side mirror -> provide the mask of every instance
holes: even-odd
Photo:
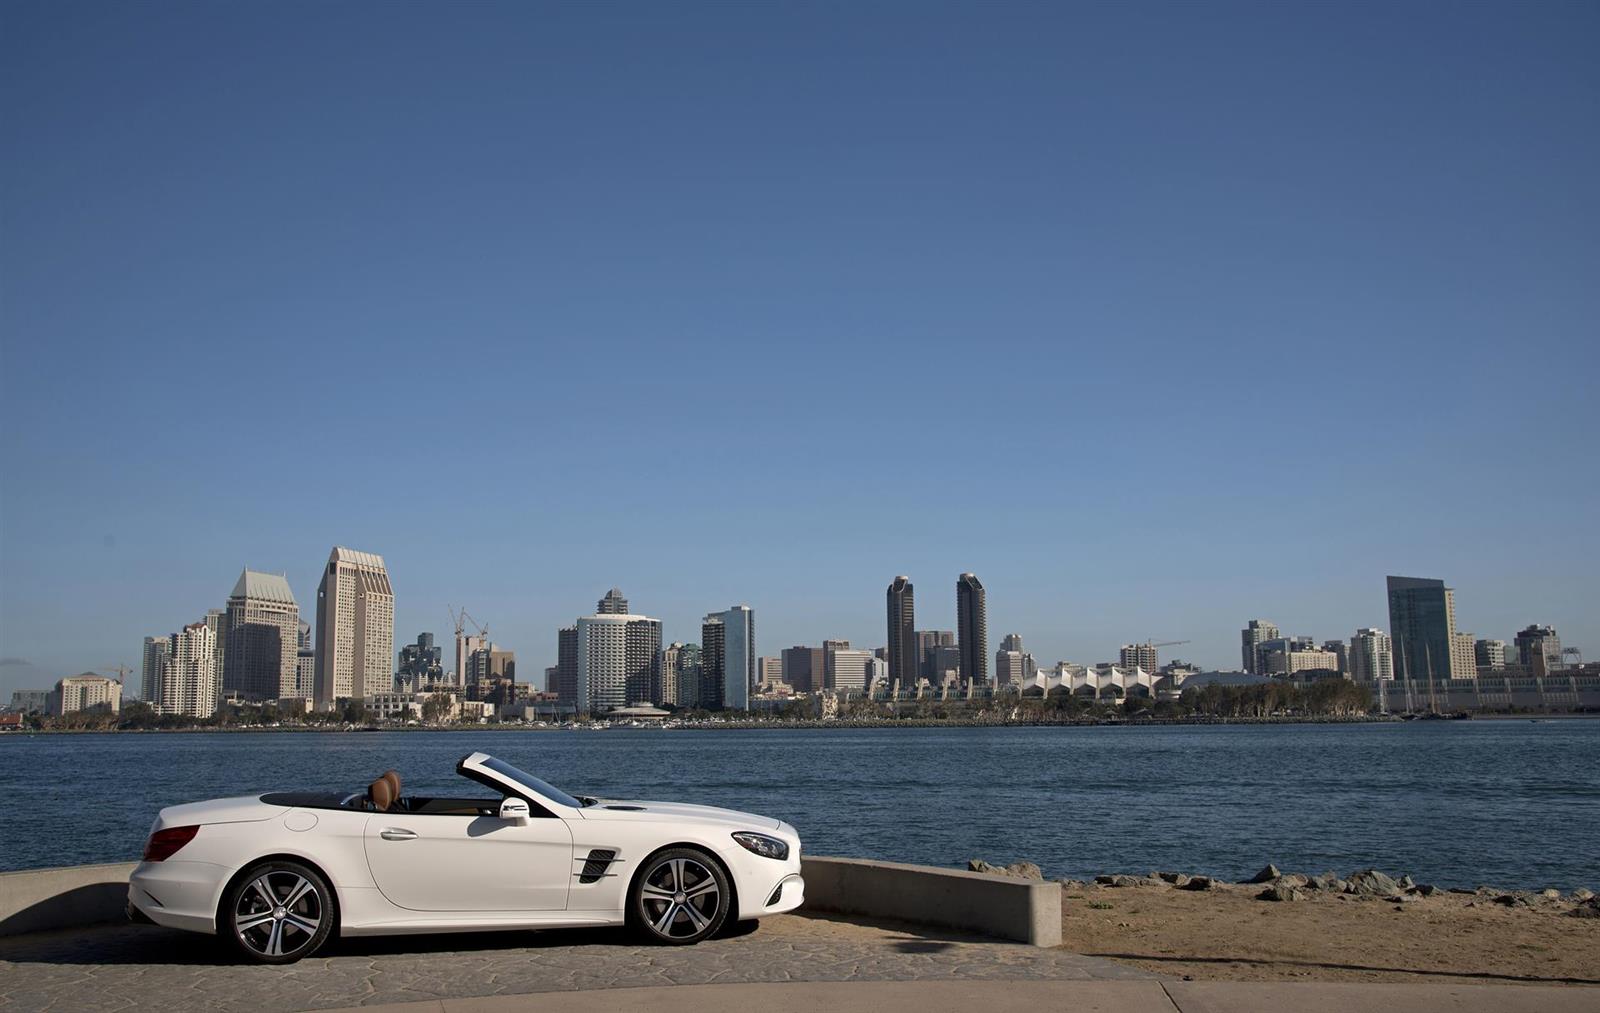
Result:
[[[505,797],[501,803],[498,814],[500,819],[516,826],[527,826],[530,821],[530,811],[528,802],[522,798],[512,797]]]

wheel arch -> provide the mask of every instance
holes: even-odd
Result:
[[[730,903],[728,921],[737,921],[739,909],[738,885],[732,869],[715,850],[703,843],[690,840],[682,840],[665,844],[653,849],[637,863],[629,879],[628,887],[624,898],[625,912],[630,912],[634,890],[645,869],[656,856],[666,851],[677,849],[690,849],[706,854],[722,872],[729,885]]]
[[[329,938],[337,938],[340,933],[342,917],[342,903],[337,884],[321,864],[304,855],[288,852],[279,852],[258,856],[241,865],[226,881],[218,897],[214,915],[217,934],[225,932],[226,916],[225,905],[228,897],[236,885],[251,871],[262,864],[270,862],[292,862],[306,866],[317,873],[327,884],[333,900],[333,921]]]

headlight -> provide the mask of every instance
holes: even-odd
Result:
[[[747,850],[760,856],[776,860],[786,860],[789,853],[789,846],[783,840],[759,833],[749,832],[736,832],[732,834],[734,840]]]

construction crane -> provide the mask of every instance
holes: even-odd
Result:
[[[109,664],[101,666],[117,673],[117,682],[126,684],[126,675],[133,671],[129,666],[119,662],[120,663]]]
[[[1180,645],[1192,642],[1188,639],[1159,642],[1154,642],[1153,639],[1148,639],[1142,646],[1157,648]]]
[[[464,607],[458,610],[451,606],[446,606],[451,617],[455,635],[458,639],[462,637],[466,628],[469,624],[478,631],[474,635],[488,641],[488,628],[477,621],[466,611]]]

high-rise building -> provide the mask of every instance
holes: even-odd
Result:
[[[619,588],[613,587],[597,603],[596,614],[629,614],[629,602],[622,594]]]
[[[917,683],[920,658],[916,656],[914,589],[908,577],[902,575],[895,577],[887,589],[887,658],[890,680],[895,689],[913,690]]]
[[[1256,647],[1259,666],[1259,670],[1256,674],[1268,676],[1290,676],[1302,671],[1338,671],[1338,658],[1333,653],[1318,648],[1311,637],[1276,638],[1262,642]]]
[[[828,650],[826,656],[826,688],[835,691],[865,691],[872,682],[875,664],[879,661],[871,651],[836,647]]]
[[[1350,672],[1348,648],[1346,642],[1340,639],[1323,641],[1322,650],[1334,654],[1337,659],[1339,673],[1348,676]]]
[[[170,651],[170,636],[148,636],[144,638],[141,673],[141,698],[152,706],[159,706],[159,688],[162,661]]]
[[[13,691],[9,708],[10,712],[22,714],[48,713],[50,709],[50,704],[53,694],[51,690],[34,690],[25,689]]]
[[[1548,625],[1530,624],[1515,635],[1514,641],[1518,662],[1531,676],[1542,678],[1549,675],[1563,667],[1561,643],[1556,630]]]
[[[314,653],[313,631],[311,625],[302,618],[298,624],[297,645],[299,650],[304,651],[309,650]]]
[[[918,661],[917,674],[920,679],[928,680],[932,684],[937,682],[940,671],[947,667],[959,670],[961,657],[956,632],[943,630],[919,630],[914,633]],[[952,663],[946,658],[940,657],[936,668],[935,652],[941,648],[950,648],[955,650],[955,659]]]
[[[784,682],[783,668],[781,656],[758,657],[757,666],[757,685],[773,685]]]
[[[700,644],[675,642],[663,650],[662,670],[663,674],[663,703],[670,703],[682,708],[696,708],[700,706],[701,650]]]
[[[1159,671],[1159,652],[1151,641],[1141,643],[1123,645],[1119,651],[1119,667],[1126,671],[1132,671],[1137,667],[1152,675]]]
[[[314,699],[315,691],[315,669],[316,653],[314,648],[304,647],[298,650],[297,655],[295,698],[309,701]]]
[[[753,610],[744,605],[735,605],[724,611],[706,615],[702,622],[700,707],[740,711],[748,710],[750,694],[756,674],[756,654]]]
[[[808,693],[821,690],[824,685],[824,651],[819,648],[798,645],[782,651],[782,663],[784,680],[792,686],[797,693]]]
[[[1241,666],[1245,672],[1253,674],[1262,674],[1260,670],[1259,645],[1266,641],[1279,639],[1281,634],[1277,625],[1265,619],[1251,619],[1241,633]]]
[[[160,713],[200,718],[211,717],[217,710],[219,691],[215,670],[215,632],[205,621],[187,625],[171,637],[169,654],[164,660],[159,693],[161,701]],[[251,629],[251,623],[240,627],[247,632]],[[230,637],[230,641],[239,641],[242,637]],[[275,692],[271,699],[279,698]]]
[[[243,570],[229,598],[223,623],[225,646],[221,685],[223,695],[256,702],[294,696],[297,690],[297,669],[300,620],[298,606],[285,576]],[[214,663],[207,677],[216,679]]]
[[[228,614],[226,610],[213,608],[206,611],[203,621],[213,632],[215,640],[215,679],[219,687],[224,685],[226,654],[226,640],[228,624]]]
[[[1034,678],[1037,667],[1032,655],[1024,650],[1021,634],[1011,633],[1002,638],[1001,649],[996,653],[995,664],[995,673],[997,686],[1019,685]]]
[[[428,631],[419,634],[416,642],[402,647],[400,652],[397,681],[409,686],[411,692],[418,692],[437,687],[445,679],[442,664],[442,648],[435,645],[434,635]]]
[[[577,628],[575,623],[573,626],[563,627],[558,630],[558,661],[556,667],[556,682],[554,690],[560,703],[576,705],[578,698],[578,651]]]
[[[1456,629],[1454,590],[1444,585],[1443,580],[1394,576],[1387,576],[1386,583],[1389,603],[1390,633],[1393,639],[1395,679],[1405,681],[1442,681],[1453,678],[1472,678],[1476,670],[1458,670],[1457,665],[1463,660],[1455,639]]]
[[[1463,632],[1455,632],[1451,639],[1451,670],[1454,678],[1477,678],[1475,640],[1471,633]]]
[[[331,553],[318,590],[315,692],[317,708],[328,711],[341,699],[363,700],[369,694],[391,690],[394,660],[394,594],[382,556],[335,546]]]
[[[1359,682],[1387,681],[1393,679],[1393,662],[1391,638],[1384,631],[1374,628],[1362,628],[1357,630],[1350,641],[1348,658],[1351,678]]]
[[[60,679],[51,693],[49,712],[57,716],[88,711],[104,711],[115,714],[119,712],[123,687],[119,681],[90,672]]]
[[[455,634],[455,666],[452,676],[454,684],[458,690],[464,690],[467,682],[467,671],[470,658],[472,654],[486,645],[487,641],[484,635],[466,633],[463,628],[458,628]]]
[[[930,686],[941,686],[952,682],[959,683],[962,678],[963,652],[959,645],[937,645],[929,648],[924,659],[925,677]]]
[[[960,679],[969,684],[988,684],[988,652],[986,590],[973,573],[961,573],[956,584],[958,641],[960,653]]]
[[[580,713],[597,713],[634,705],[658,703],[662,695],[662,625],[659,619],[624,612],[607,612],[579,618],[573,628],[575,703]],[[611,599],[626,605],[619,592],[614,589],[602,602]]]
[[[1474,644],[1475,661],[1480,675],[1487,672],[1500,672],[1505,670],[1507,657],[1505,640],[1479,639]]]
[[[474,651],[468,660],[466,694],[469,700],[486,701],[501,705],[515,703],[515,678],[516,664],[514,651],[498,649],[492,642]]]

